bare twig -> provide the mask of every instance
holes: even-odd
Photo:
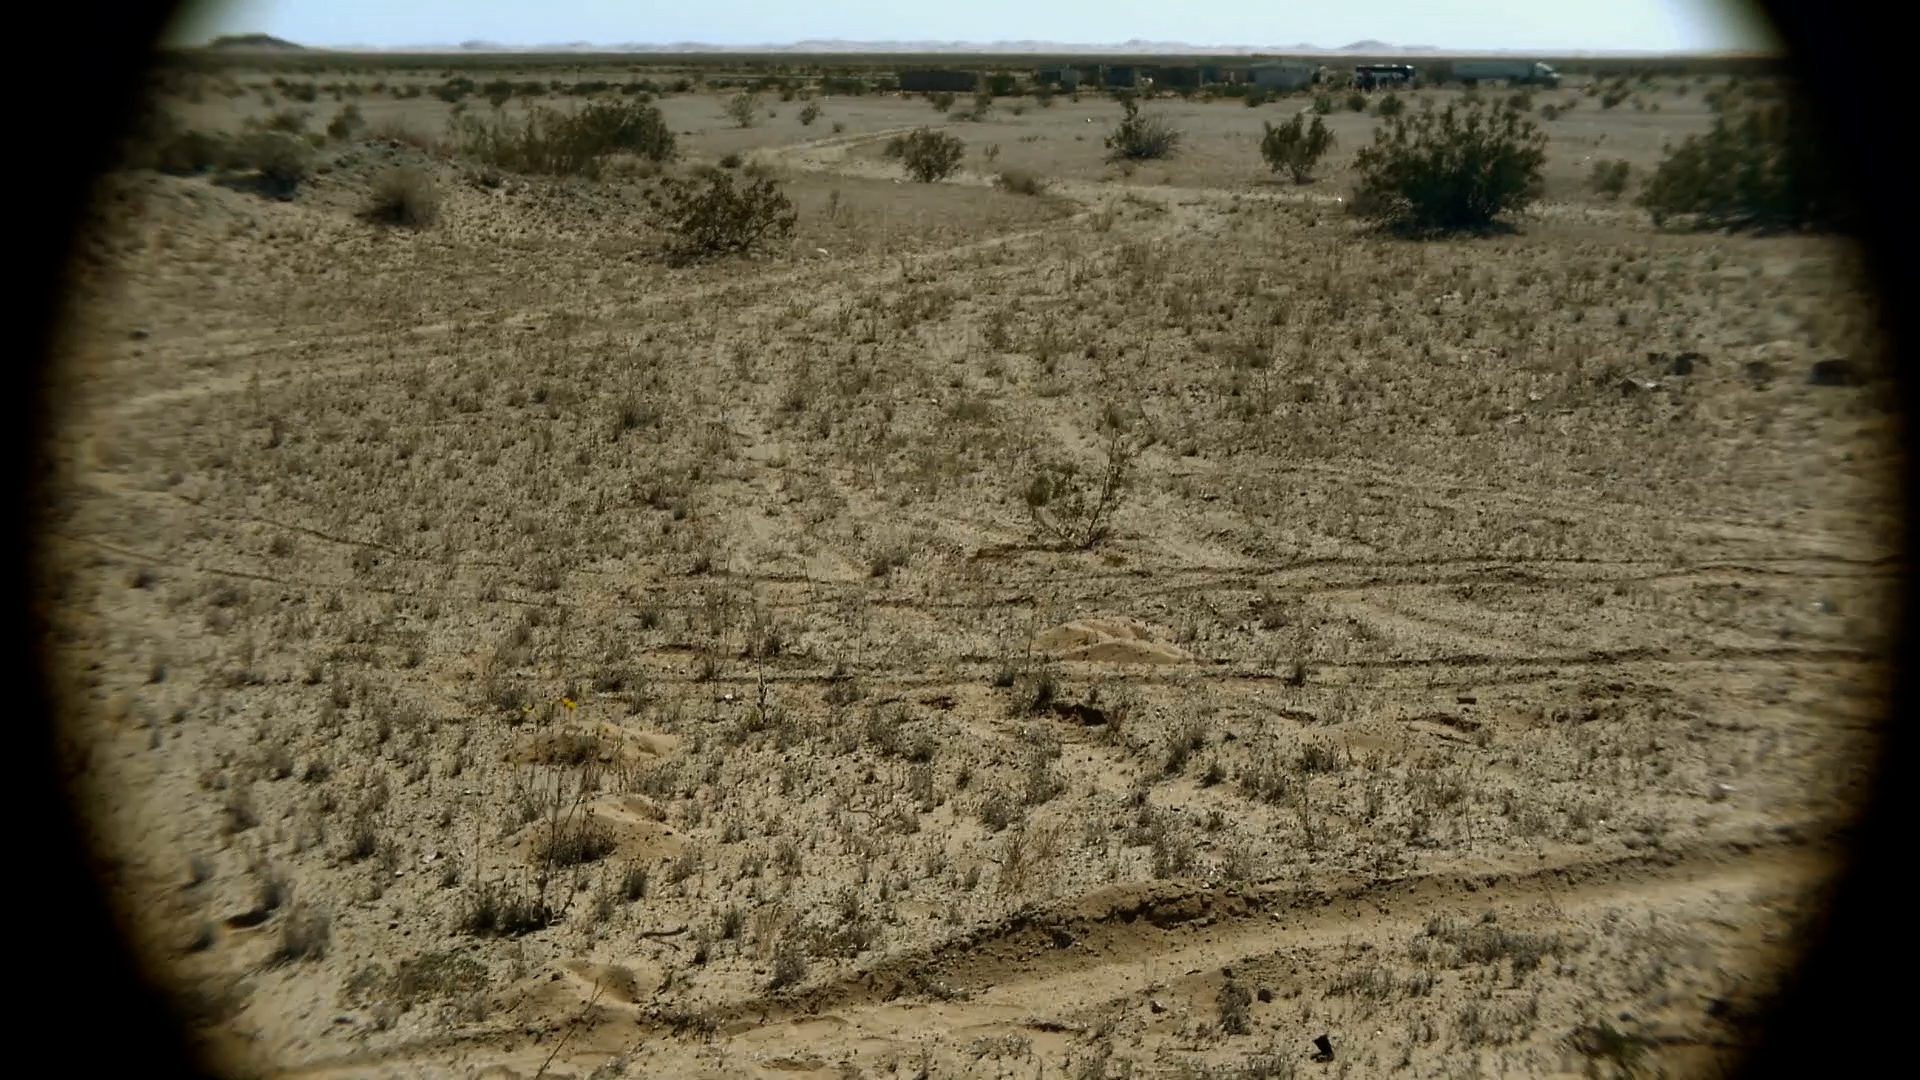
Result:
[[[596,976],[593,992],[582,1011],[567,1028],[533,1079],[538,1080],[546,1074],[552,1063],[571,1037],[575,1030],[584,1023],[597,1004],[602,988],[600,981]]]

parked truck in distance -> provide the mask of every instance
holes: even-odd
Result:
[[[1543,62],[1523,60],[1490,60],[1486,61],[1456,61],[1450,66],[1454,77],[1469,85],[1482,81],[1504,81],[1510,84],[1524,84],[1557,87],[1560,76],[1551,66]]]

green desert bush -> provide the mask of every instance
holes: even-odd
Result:
[[[1644,184],[1638,202],[1661,225],[1674,219],[1697,228],[1769,229],[1838,227],[1845,219],[1834,178],[1819,149],[1810,108],[1799,97],[1790,95],[1774,100],[1740,102],[1724,96],[1717,100],[1713,128],[1674,147]]]
[[[1130,96],[1122,100],[1124,117],[1105,141],[1109,160],[1151,160],[1171,157],[1177,149],[1182,136],[1161,117],[1141,116],[1137,104]]]
[[[1309,127],[1303,114],[1297,114],[1287,123],[1276,126],[1270,123],[1263,124],[1265,131],[1260,148],[1262,157],[1273,171],[1288,171],[1296,183],[1305,183],[1310,179],[1314,169],[1334,143],[1334,138],[1321,117],[1315,114]]]
[[[916,180],[929,183],[945,178],[958,170],[965,153],[964,141],[948,133],[921,128],[906,136],[901,145],[900,156],[908,173]]]
[[[757,95],[749,92],[744,92],[731,97],[726,106],[726,114],[739,128],[747,128],[753,125],[758,109],[759,103]]]
[[[501,170],[538,175],[597,176],[610,155],[625,153],[656,162],[670,161],[676,154],[675,139],[657,108],[647,103],[628,101],[596,101],[575,112],[565,113],[551,109],[536,109],[517,122],[498,115],[490,122],[469,115],[454,119],[453,136],[462,153]]]
[[[1522,209],[1540,195],[1547,138],[1531,120],[1507,107],[1483,101],[1472,105],[1455,104],[1389,119],[1376,129],[1373,143],[1359,151],[1354,163],[1361,180],[1355,190],[1354,212],[1395,229],[1421,234],[1486,228],[1503,216]]]
[[[1616,199],[1624,193],[1628,185],[1630,174],[1630,163],[1623,159],[1601,159],[1594,162],[1589,184],[1596,193],[1607,199]]]

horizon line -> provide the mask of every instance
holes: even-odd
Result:
[[[1707,49],[1541,49],[1407,46],[1368,42],[1347,46],[1224,44],[1205,45],[1135,39],[1109,43],[1044,41],[1023,39],[983,42],[940,40],[805,39],[798,41],[728,45],[697,41],[596,43],[575,41],[520,45],[486,41],[392,45],[359,44],[308,45],[256,32],[217,35],[203,42],[179,44],[180,49],[212,49],[222,42],[267,38],[302,51],[345,53],[408,53],[422,55],[466,55],[490,53],[574,53],[612,55],[659,53],[741,55],[790,53],[812,46],[851,47],[884,55],[911,55],[917,52],[938,51],[976,55],[1020,55],[1047,51],[1124,52],[1130,55],[1251,54],[1283,53],[1346,54],[1402,53],[1437,57],[1521,54],[1573,57],[1753,57],[1781,56],[1773,50],[1745,48]]]

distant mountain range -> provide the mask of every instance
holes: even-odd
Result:
[[[267,51],[275,52],[294,51],[306,51],[303,46],[263,33],[252,33],[248,34],[227,35],[214,38],[206,46],[209,50],[222,51],[246,51],[250,52]]]
[[[1331,49],[1304,43],[1288,45],[1196,45],[1182,42],[1135,40],[1106,44],[1069,43],[1027,40],[980,42],[946,41],[858,41],[826,39],[781,44],[725,45],[698,42],[605,44],[581,42],[518,46],[482,41],[388,47],[345,45],[318,48],[338,52],[450,54],[454,53],[731,54],[813,54],[970,55],[1245,56],[1260,55],[1459,56],[1548,55],[1557,56],[1656,56],[1673,54],[1654,50],[1462,50],[1423,45],[1396,45],[1368,39]],[[301,49],[305,47],[260,33],[218,37],[206,47],[225,51]]]

